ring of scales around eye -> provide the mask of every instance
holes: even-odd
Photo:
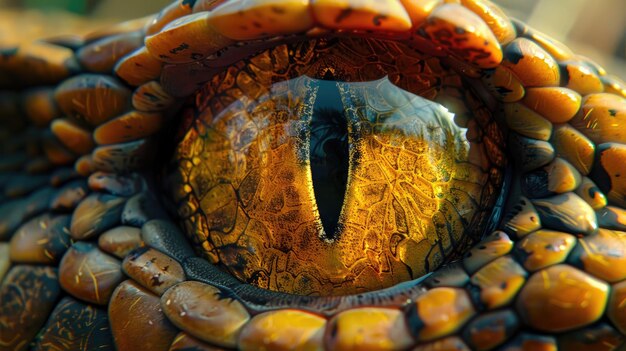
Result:
[[[443,69],[438,60],[423,56],[399,43],[353,39],[280,45],[234,65],[202,88],[202,108],[172,157],[177,169],[169,183],[189,234],[203,249],[207,258],[243,281],[266,289],[303,295],[342,295],[380,289],[423,276],[463,251],[482,234],[500,190],[505,166],[503,138],[498,129],[488,127],[495,120],[482,108],[480,120],[465,105],[465,95],[473,94],[456,73]],[[426,98],[442,102],[457,101],[460,127],[453,113]],[[290,60],[281,60],[289,52]]]

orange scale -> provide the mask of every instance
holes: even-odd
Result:
[[[573,58],[574,59],[578,61],[582,62],[587,65],[591,68],[596,71],[596,72],[599,76],[603,76],[607,75],[607,73],[606,69],[593,60],[587,57],[580,55],[574,55]]]
[[[468,295],[464,289],[445,288],[435,288],[423,294],[416,299],[416,310],[417,316],[422,323],[420,328],[417,332],[417,338],[421,341],[425,341],[434,339],[454,333],[475,315],[475,310]]]
[[[142,32],[137,31],[104,38],[89,44],[81,48],[76,54],[77,59],[84,69],[91,72],[104,73],[109,73],[115,65],[119,59],[130,53],[143,45],[143,40],[144,36]]]
[[[94,139],[100,145],[104,145],[127,142],[139,139],[153,134],[161,128],[163,121],[162,115],[158,113],[149,113],[137,111],[131,111],[99,126],[94,132]]]
[[[60,264],[59,269],[59,281],[64,290],[76,297],[88,302],[100,305],[107,305],[115,289],[123,280],[124,276],[121,269],[121,262],[117,259],[99,250],[95,245],[82,242],[76,243],[68,250]]]
[[[60,112],[54,100],[54,90],[51,88],[38,88],[40,89],[31,90],[24,94],[24,109],[27,117],[38,127],[45,127],[54,119],[60,116]]]
[[[311,9],[316,22],[326,28],[338,30],[364,30],[398,32],[406,32],[412,28],[412,22],[409,15],[399,0],[382,0],[378,1],[368,0],[311,0]]]
[[[133,94],[132,99],[132,106],[139,111],[148,112],[157,112],[166,110],[171,107],[176,103],[176,99],[164,90],[160,83],[152,81],[138,87]]]
[[[157,59],[164,62],[177,64],[198,61],[216,52],[233,43],[233,40],[223,35],[214,28],[210,23],[210,19],[211,13],[203,12],[184,16],[173,21],[166,26],[159,32],[151,36],[145,37],[145,45],[148,51]]]
[[[144,46],[134,52],[119,60],[114,69],[115,74],[131,86],[138,86],[160,77],[162,66],[162,62],[153,57]]]
[[[83,128],[77,124],[67,119],[58,119],[53,121],[50,128],[52,132],[65,147],[79,155],[87,154],[92,150],[95,145],[90,131]]]
[[[573,252],[570,260],[582,265],[583,269],[588,273],[598,278],[608,282],[617,282],[626,279],[626,233],[619,231],[613,231],[604,229],[600,229],[596,234],[579,239],[579,244]]]
[[[622,334],[626,334],[626,304],[623,302],[626,301],[626,281],[623,281],[612,286],[612,291],[611,296],[609,302],[608,311],[607,315],[613,323],[619,330]]]
[[[555,264],[562,263],[567,257],[576,244],[576,238],[572,235],[565,233],[547,230],[539,230],[521,239],[516,245],[516,251],[522,259],[524,268],[532,272]]]
[[[581,175],[570,163],[561,158],[556,157],[550,164],[542,168],[548,174],[548,179],[547,190],[554,193],[564,193],[572,191],[579,187],[581,180]]]
[[[504,105],[504,110],[505,122],[510,128],[523,136],[539,140],[548,141],[552,135],[553,125],[546,119],[536,112],[520,103],[508,103]]]
[[[292,309],[281,309],[260,314],[253,317],[250,321],[243,329],[239,337],[238,346],[241,351],[269,349],[278,351],[298,349],[307,350],[319,350],[323,349],[323,340],[325,328],[327,323],[325,319],[317,315],[308,312]]]
[[[178,283],[184,281],[186,277],[182,267],[175,259],[161,252],[151,248],[145,248],[133,252],[126,256],[123,261],[122,266],[124,273],[146,288],[157,295],[161,295],[168,289]]]
[[[595,152],[595,144],[584,135],[568,124],[564,124],[556,127],[552,137],[552,144],[556,150],[557,156],[566,160],[576,168],[581,174],[586,175],[590,172],[594,162]]]
[[[400,1],[406,10],[409,16],[414,27],[420,25],[429,15],[436,7],[443,3],[443,0],[400,0]]]
[[[565,123],[571,119],[579,110],[581,102],[581,96],[574,91],[566,88],[558,87],[542,87],[538,88],[531,88],[526,90],[526,95],[522,101],[524,104],[537,112],[553,123]]]
[[[489,27],[496,37],[501,45],[504,45],[516,38],[516,30],[506,14],[497,6],[488,0],[461,0],[461,4],[480,16]]]
[[[579,196],[589,204],[593,209],[597,211],[603,208],[607,205],[607,200],[606,196],[602,193],[595,183],[588,178],[584,176],[580,185],[575,192]]]
[[[92,153],[93,162],[95,169],[110,172],[128,172],[137,170],[147,166],[151,163],[154,157],[154,140],[141,139],[140,140],[124,143],[96,147]]]
[[[193,12],[192,3],[194,3],[184,0],[179,0],[173,2],[169,5],[160,11],[158,15],[146,26],[145,31],[146,36],[152,35],[160,31],[168,24],[174,20],[187,15],[191,14]]]
[[[192,335],[204,341],[224,347],[234,348],[237,344],[237,339],[243,327],[250,320],[250,315],[239,301],[228,298],[223,298],[220,290],[210,285],[195,281],[186,281],[176,285],[165,292],[161,298],[161,303],[163,311],[173,324]]]
[[[470,351],[470,349],[460,337],[456,336],[452,336],[446,338],[440,339],[435,341],[417,345],[412,351]]]
[[[475,350],[491,350],[502,344],[513,336],[519,328],[519,323],[518,318],[513,311],[506,309],[483,314],[471,321],[465,329],[463,333],[466,340]]]
[[[552,56],[533,41],[525,38],[517,38],[507,45],[504,49],[504,59],[502,64],[513,72],[525,87],[550,86],[558,86],[560,82],[560,74],[558,65]]]
[[[165,315],[159,298],[132,280],[126,280],[119,285],[112,298],[108,310],[108,315],[115,344],[118,350],[167,350],[179,331],[173,326]]]
[[[529,199],[521,195],[520,198],[516,203],[517,209],[512,209],[505,218],[506,220],[503,225],[505,230],[509,233],[515,234],[513,237],[522,238],[535,231],[541,228],[541,225],[539,215]]]
[[[526,281],[526,273],[522,267],[509,256],[505,256],[499,258],[488,264],[473,275],[471,279],[472,284],[478,286],[480,290],[480,301],[486,305],[487,309],[495,309],[509,304]]]
[[[614,94],[626,98],[626,83],[618,77],[611,75],[601,76],[602,83],[604,84],[605,92]]]
[[[496,231],[488,235],[480,242],[473,247],[466,255],[463,261],[463,265],[468,273],[472,274],[488,263],[496,259],[509,253],[513,246],[513,243],[505,233],[500,231]]]
[[[64,47],[58,46],[43,42],[32,42],[21,45],[8,55],[4,55],[0,61],[0,70],[10,72],[12,76],[19,77],[19,84],[46,84],[57,83],[71,75],[75,64],[74,54],[72,50]]]
[[[494,68],[498,66],[502,60],[503,55],[498,41],[485,22],[477,15],[468,9],[458,4],[445,4],[435,9],[428,18],[422,28],[426,36],[428,37],[435,43],[446,49],[456,57],[463,61],[477,66],[480,68]]]
[[[497,66],[495,70],[484,73],[482,79],[487,89],[499,100],[503,102],[516,102],[520,100],[524,97],[525,91],[524,87],[519,79],[508,69],[502,66]]]
[[[571,266],[562,264],[550,267],[537,272],[528,279],[517,299],[516,307],[518,312],[527,325],[538,330],[548,332],[559,332],[571,330],[591,324],[601,318],[606,307],[609,293],[609,285]]]
[[[595,72],[585,64],[577,61],[566,61],[560,63],[561,71],[562,72],[567,74],[561,74],[565,80],[565,87],[571,89],[584,96],[593,93],[600,93],[604,91],[604,86],[601,80]]]
[[[59,106],[66,116],[89,124],[95,126],[107,121],[125,111],[130,104],[131,91],[115,78],[105,75],[87,74],[83,74],[69,79],[57,86],[55,93],[55,98]]]
[[[74,167],[78,174],[82,175],[83,176],[88,176],[95,171],[96,167],[94,163],[93,159],[91,155],[85,155],[81,157],[75,162],[75,163]]]
[[[295,0],[249,0],[243,1],[226,2],[212,10],[207,22],[220,33],[229,38],[236,40],[250,40],[290,34],[303,33],[314,28],[314,21],[309,1]]]
[[[626,122],[626,99],[616,95],[607,93],[600,93],[585,96],[582,101],[582,105],[579,111],[570,122],[571,125],[597,144],[612,142],[622,143],[626,143],[626,129],[623,127]]]
[[[101,250],[121,259],[122,259],[133,250],[145,245],[141,238],[141,229],[139,228],[127,226],[118,226],[105,232],[98,237],[98,245]]]
[[[560,42],[543,33],[534,30],[530,30],[523,35],[531,39],[541,46],[545,50],[555,59],[561,61],[570,59],[574,54],[569,48]]]

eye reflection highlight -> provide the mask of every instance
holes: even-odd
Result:
[[[489,163],[479,123],[467,123],[467,130],[454,123],[454,115],[444,107],[398,86],[392,74],[368,81],[346,81],[339,70],[321,70],[317,67],[290,79],[243,82],[242,74],[237,75],[238,89],[220,92],[217,86],[204,102],[205,106],[178,146],[173,159],[176,171],[170,177],[171,187],[187,232],[209,260],[243,281],[267,289],[304,295],[341,295],[380,289],[423,276],[462,251],[481,234],[498,193],[500,170]],[[445,100],[445,93],[436,97]]]

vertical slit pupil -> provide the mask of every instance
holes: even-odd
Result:
[[[349,146],[347,121],[339,90],[336,83],[332,81],[320,80],[318,92],[313,109],[313,114],[310,124],[310,163],[314,192],[322,223],[327,239],[335,239],[338,232],[337,228],[345,196],[349,167]]]

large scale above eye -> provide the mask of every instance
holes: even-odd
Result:
[[[487,0],[177,0],[157,15],[79,37],[59,38],[0,50],[0,350],[52,349],[145,350],[231,349],[398,350],[621,350],[626,343],[626,102],[626,84],[596,64],[506,15]]]
[[[504,177],[504,139],[493,117],[483,108],[480,118],[466,107],[473,93],[457,72],[442,68],[440,62],[395,42],[352,39],[333,39],[277,46],[227,68],[200,90],[197,118],[189,125],[173,156],[175,172],[168,183],[188,234],[209,259],[244,282],[275,291],[307,295],[344,295],[381,289],[422,276],[458,256],[481,237],[491,217]],[[430,98],[458,108],[458,117]]]

